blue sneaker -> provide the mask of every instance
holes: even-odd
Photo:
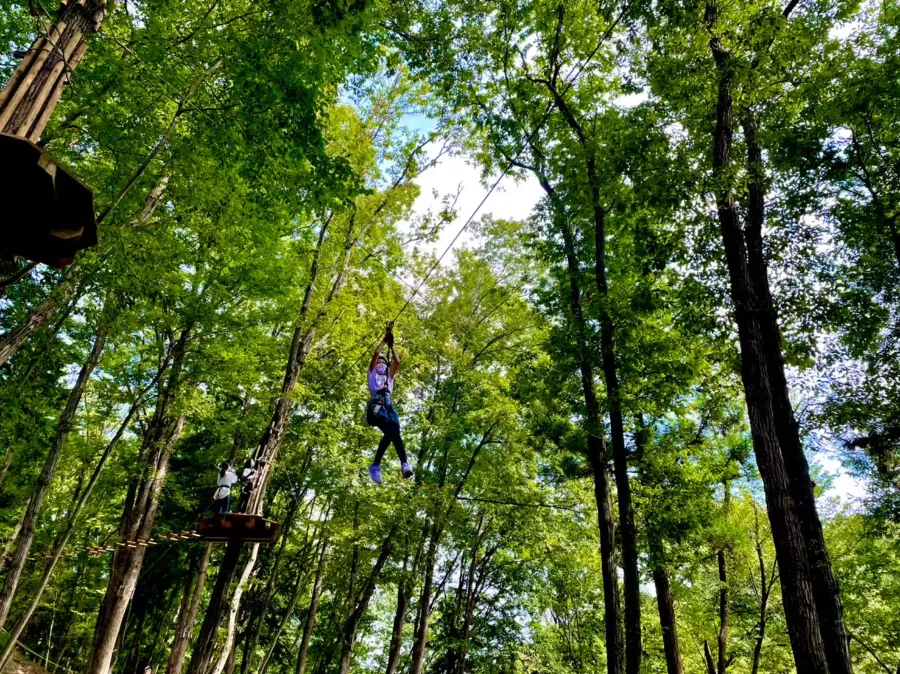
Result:
[[[408,462],[402,462],[401,466],[402,474],[405,479],[409,479],[413,477],[414,473]]]
[[[374,482],[377,484],[382,484],[381,469],[380,464],[373,464],[369,466],[369,473],[372,480]]]

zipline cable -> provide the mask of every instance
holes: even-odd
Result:
[[[458,240],[469,227],[481,209],[513,167],[515,163],[547,122],[557,104],[552,100],[547,105],[543,116],[518,149],[512,159],[508,161],[498,177],[491,185],[486,193],[449,244],[429,269],[391,321],[392,326],[398,320],[429,278]],[[564,78],[565,84],[558,97],[562,99],[574,85],[587,66],[610,36],[636,0],[628,0],[588,55],[581,63],[575,65]],[[369,351],[358,355],[341,374],[337,381],[345,378],[349,372]],[[369,350],[378,344],[379,339],[373,343]]]

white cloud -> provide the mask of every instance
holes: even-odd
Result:
[[[429,248],[439,256],[444,251],[470,217],[474,223],[489,213],[498,219],[526,219],[542,196],[542,191],[536,179],[532,176],[520,183],[506,175],[473,218],[471,218],[498,176],[491,176],[487,184],[481,183],[481,169],[462,156],[449,156],[444,158],[435,166],[428,169],[416,179],[422,190],[413,208],[414,215],[422,215],[430,210],[437,212],[441,210],[443,197],[448,194],[454,194],[461,188],[456,207],[457,219],[445,226],[437,242]],[[453,247],[462,248],[472,237],[466,230]],[[445,261],[452,260],[452,254],[448,253]]]

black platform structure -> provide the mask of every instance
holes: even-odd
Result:
[[[0,132],[0,254],[8,257],[17,256],[60,268],[70,264],[78,251],[97,244],[97,229],[92,192],[63,167],[48,153],[26,138]]]

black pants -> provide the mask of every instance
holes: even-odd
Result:
[[[400,434],[399,424],[388,421],[383,423],[379,423],[377,426],[384,434],[378,446],[373,463],[380,464],[383,458],[389,444],[393,443],[398,456],[401,462],[407,462],[407,456],[404,443]]]

